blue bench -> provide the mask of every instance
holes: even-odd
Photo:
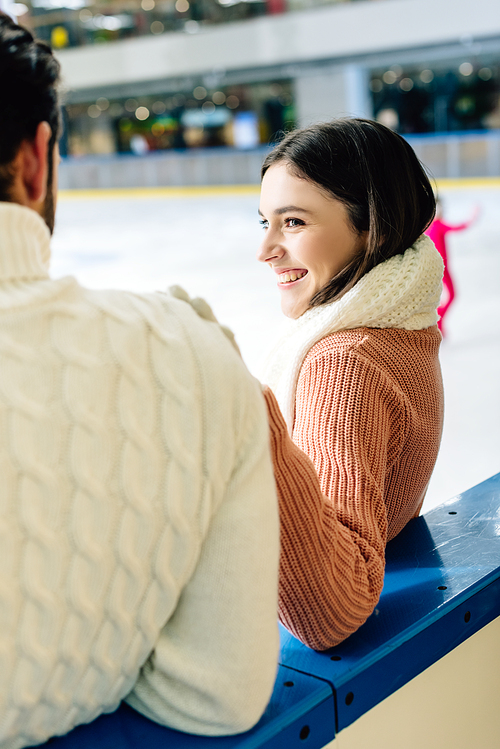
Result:
[[[281,628],[281,661],[273,695],[265,714],[254,729],[238,736],[219,738],[198,737],[181,733],[156,725],[123,704],[115,713],[102,716],[90,724],[78,727],[65,736],[47,742],[52,749],[185,749],[265,748],[270,749],[320,749],[330,742],[336,747],[342,744],[350,726],[409,682],[500,617],[500,473],[412,522],[387,546],[384,590],[376,609],[367,622],[344,643],[325,653],[313,652]],[[482,749],[487,749],[486,744],[475,744]]]

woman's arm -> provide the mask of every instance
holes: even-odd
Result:
[[[281,544],[279,599],[280,621],[304,643],[317,650],[324,650],[339,643],[364,623],[375,607],[383,585],[385,544],[387,536],[387,522],[383,491],[384,478],[395,448],[388,436],[394,431],[394,418],[401,418],[401,409],[393,405],[394,398],[383,374],[362,359],[345,354],[331,355],[327,353],[304,364],[298,384],[294,439],[299,442],[301,449],[290,439],[273,393],[265,390],[271,431],[271,445],[280,506]]]

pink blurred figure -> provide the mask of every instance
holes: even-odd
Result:
[[[438,326],[443,336],[445,335],[443,324],[445,315],[454,300],[455,294],[453,281],[449,271],[447,255],[446,236],[448,232],[465,230],[476,220],[479,214],[479,207],[476,208],[472,217],[467,221],[461,224],[453,225],[445,223],[442,219],[442,210],[440,201],[437,200],[436,217],[425,233],[430,237],[442,257],[444,264],[443,284],[447,295],[444,302],[438,308],[439,319]]]

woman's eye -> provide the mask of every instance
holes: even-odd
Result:
[[[295,228],[299,226],[303,226],[304,224],[305,223],[301,220],[296,218],[289,218],[285,219],[285,226],[289,228]]]
[[[260,224],[263,229],[267,229],[268,227],[268,221],[264,219],[263,219],[259,221]]]

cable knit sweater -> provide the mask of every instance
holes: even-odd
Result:
[[[259,719],[273,688],[278,650],[277,622],[278,517],[264,403],[258,387],[216,323],[203,321],[189,305],[166,294],[139,295],[117,291],[88,291],[71,278],[49,279],[49,233],[38,214],[15,204],[0,203],[0,712],[0,749],[14,749],[42,742],[117,706],[122,698],[154,720],[185,731],[215,735],[245,730]]]
[[[281,623],[306,644],[321,651],[339,643],[360,626],[375,608],[383,585],[385,545],[419,512],[438,452],[442,428],[443,398],[438,352],[441,337],[435,325],[443,265],[432,243],[424,237],[409,252],[376,267],[338,302],[308,312],[290,325],[289,333],[277,347],[267,375],[277,390],[293,441],[272,391],[266,390],[276,480],[280,502],[281,542],[279,609]]]

